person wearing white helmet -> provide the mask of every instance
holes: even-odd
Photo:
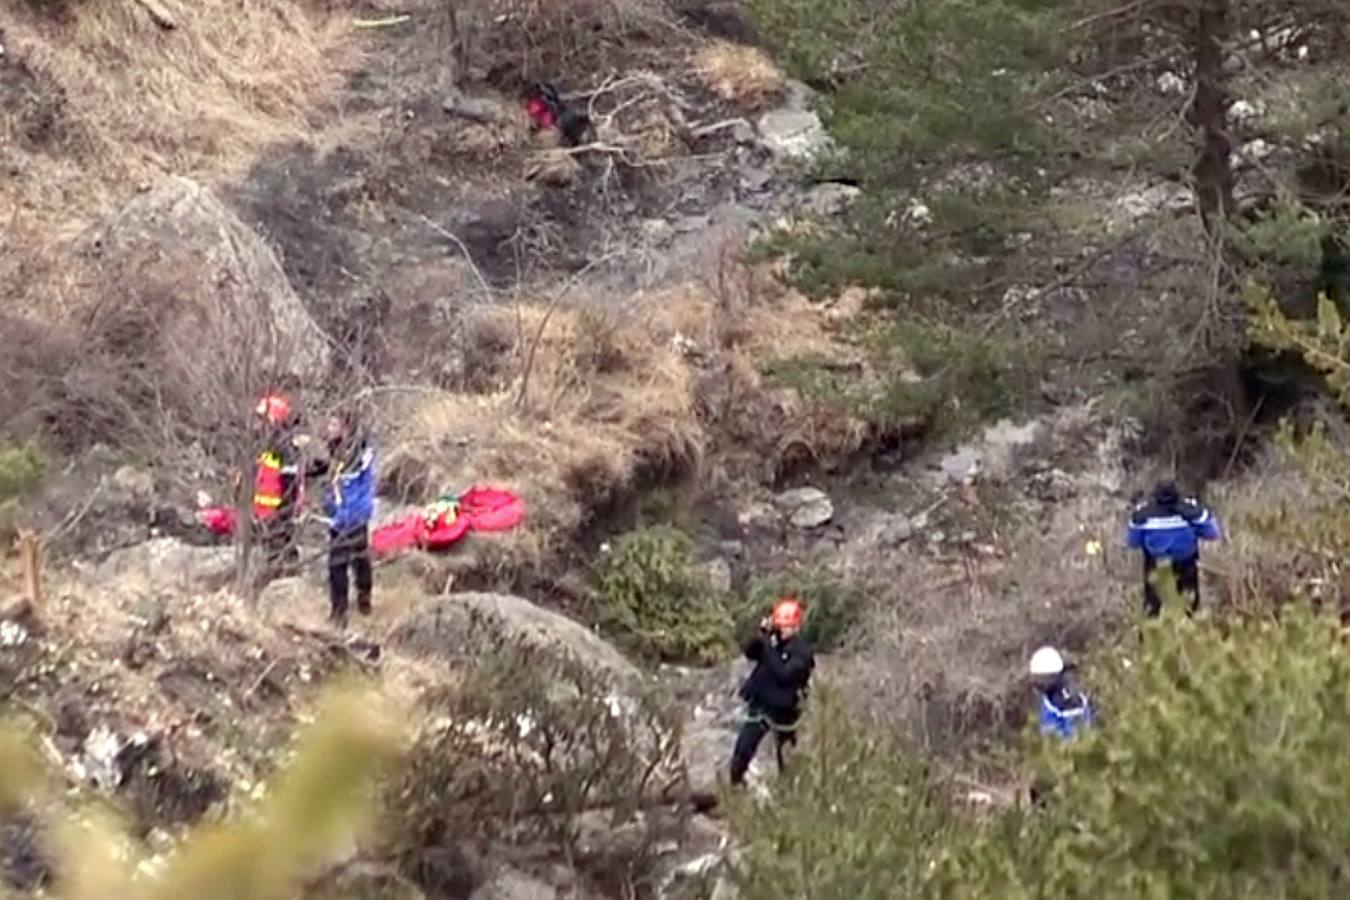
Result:
[[[1087,696],[1073,687],[1068,676],[1068,667],[1060,651],[1050,646],[1042,646],[1033,653],[1029,665],[1029,672],[1040,696],[1038,719],[1040,733],[1064,739],[1072,738],[1081,730],[1092,725],[1092,709]]]

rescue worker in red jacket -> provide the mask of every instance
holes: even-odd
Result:
[[[259,425],[264,433],[262,448],[255,465],[252,511],[253,526],[266,561],[268,574],[273,577],[297,569],[299,564],[299,549],[296,531],[303,488],[293,412],[289,398],[279,393],[269,393],[260,399],[255,410]]]

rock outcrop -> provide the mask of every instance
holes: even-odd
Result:
[[[484,593],[459,593],[429,600],[416,610],[393,634],[391,640],[394,646],[424,656],[457,656],[466,650],[477,621],[492,621],[509,636],[564,651],[591,670],[609,677],[627,680],[639,678],[638,670],[613,646],[577,622],[521,598],[509,595]]]
[[[201,184],[183,177],[167,176],[156,182],[83,238],[81,249],[121,306],[138,307],[133,324],[153,323],[153,345],[144,334],[127,335],[137,348],[168,368],[164,382],[206,387],[231,383],[243,375],[257,379],[288,375],[303,379],[315,378],[325,370],[328,354],[327,343],[288,280],[278,260],[265,241]],[[249,372],[226,371],[244,366]]]
[[[208,547],[193,546],[172,538],[164,537],[150,540],[112,553],[92,571],[93,578],[102,582],[123,581],[132,578],[150,590],[211,592],[227,586],[232,580],[236,571],[234,549],[228,546]]]

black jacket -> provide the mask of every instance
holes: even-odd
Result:
[[[785,641],[761,632],[752,637],[744,646],[744,655],[757,663],[741,689],[742,699],[771,713],[794,714],[807,687],[814,667],[814,655],[810,644],[799,634]]]

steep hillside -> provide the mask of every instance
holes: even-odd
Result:
[[[985,820],[1089,866],[1069,816],[1017,831],[1028,770],[1044,761],[1015,742],[1034,702],[1023,674],[1029,652],[1047,643],[1100,665],[1133,744],[1148,717],[1127,703],[1140,562],[1120,545],[1125,515],[1158,478],[1177,474],[1219,512],[1229,538],[1203,556],[1204,618],[1148,657],[1147,672],[1217,649],[1205,628],[1263,617],[1290,601],[1344,609],[1344,516],[1324,498],[1344,494],[1343,416],[1321,390],[1345,386],[1339,143],[1346,118],[1324,91],[1342,75],[1340,10],[1293,9],[1306,30],[1286,35],[1282,7],[1219,33],[1161,3],[1125,7],[615,0],[257,0],[24,0],[0,28],[0,538],[19,537],[0,584],[0,698],[29,724],[59,791],[6,806],[0,861],[14,890],[79,892],[57,825],[112,797],[128,824],[150,893],[194,829],[256,812],[324,690],[354,678],[407,729],[401,754],[381,776],[375,830],[341,836],[288,881],[297,897],[769,897],[787,846],[822,855],[793,897],[857,876],[853,896],[961,894],[962,865],[1001,867],[1000,891],[1025,888],[1015,856],[980,855]],[[378,453],[380,524],[476,484],[513,490],[527,509],[522,526],[380,563],[373,615],[338,631],[325,620],[325,520],[311,497],[302,522],[298,573],[265,578],[251,537],[230,545],[197,521],[198,505],[248,506],[257,395],[277,387],[292,396],[313,449],[330,411],[351,411]],[[722,780],[741,716],[737,643],[783,594],[802,596],[821,655],[801,774],[778,783],[757,763],[752,800],[726,794]],[[529,117],[525,92],[542,79],[590,126],[575,141]],[[836,794],[852,804],[873,788],[902,799],[857,817],[832,805],[817,835],[811,805]],[[1057,772],[1103,773],[1091,754],[1117,752],[1107,736]],[[1254,629],[1269,674],[1284,671],[1285,645]],[[874,842],[907,866],[841,853]],[[1215,663],[1218,681],[1253,704],[1234,671]]]

